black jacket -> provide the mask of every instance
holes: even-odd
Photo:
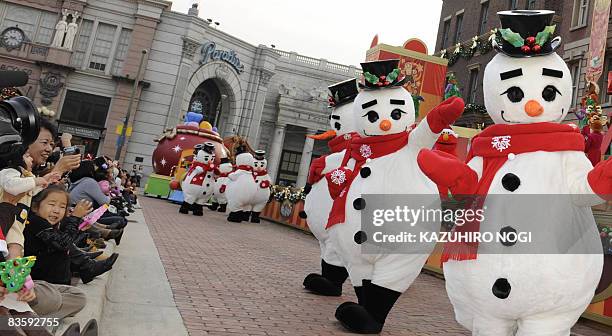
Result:
[[[78,227],[82,220],[76,217],[67,217],[60,223],[59,228],[53,226],[46,220],[34,214],[30,214],[28,219],[29,223],[25,226],[24,233],[25,239],[24,256],[36,256],[37,259],[31,273],[32,279],[41,280],[56,284],[64,284],[69,285],[71,280],[70,261],[69,251],[79,233]]]

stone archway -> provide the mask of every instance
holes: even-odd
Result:
[[[182,115],[188,111],[191,100],[194,93],[203,82],[209,79],[214,79],[222,94],[227,95],[222,105],[221,112],[222,117],[220,119],[224,124],[219,124],[221,132],[221,136],[224,137],[235,134],[238,130],[238,124],[242,109],[242,90],[239,79],[235,71],[223,62],[215,61],[200,66],[193,74],[190,78],[185,90],[181,107]]]

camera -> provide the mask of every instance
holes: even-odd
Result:
[[[64,155],[75,155],[80,154],[80,148],[76,146],[72,146],[68,147],[65,147],[63,151]]]
[[[40,131],[40,125],[39,114],[35,106],[30,99],[24,96],[17,96],[0,102],[0,157],[14,152],[19,147],[24,146],[28,146],[36,140]],[[23,86],[27,81],[27,75],[22,72],[0,71],[0,89],[12,86]]]

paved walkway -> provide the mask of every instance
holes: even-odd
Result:
[[[100,328],[100,336],[179,336],[188,335],[174,300],[172,292],[165,274],[163,266],[141,211],[137,211],[127,218],[131,221],[126,228],[120,245],[115,249],[120,255],[113,267],[106,290],[106,295]]]
[[[335,307],[347,300],[356,301],[350,284],[345,284],[343,297],[331,298],[312,295],[303,289],[302,280],[306,274],[318,270],[320,249],[312,236],[291,228],[269,222],[236,224],[225,221],[225,216],[205,209],[205,218],[178,214],[178,206],[165,201],[141,197],[146,220],[164,266],[178,308],[190,335],[348,335],[334,317]],[[445,293],[443,280],[426,274],[421,274],[409,290],[403,294],[389,316],[382,335],[432,336],[437,335],[453,336],[470,334],[454,321],[451,305]],[[591,328],[582,320],[574,329],[577,335],[599,336],[610,335],[610,331],[605,332]]]

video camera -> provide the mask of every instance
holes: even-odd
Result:
[[[36,107],[30,99],[24,96],[16,96],[0,102],[0,158],[13,152],[20,146],[27,146],[35,141],[39,135],[40,127],[39,114]],[[28,81],[28,76],[25,72],[17,71],[0,71],[0,89],[11,87],[17,87],[26,85]]]

